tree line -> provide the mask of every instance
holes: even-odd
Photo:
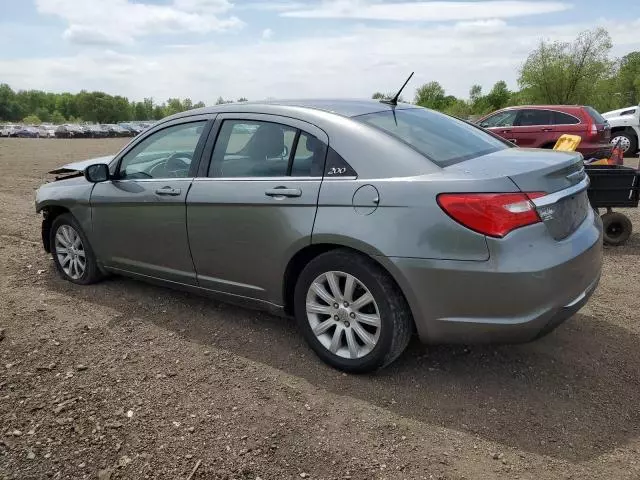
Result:
[[[573,42],[541,41],[537,48],[530,54],[519,70],[518,85],[520,90],[510,91],[505,81],[499,80],[488,93],[484,93],[480,85],[473,85],[470,89],[468,98],[463,99],[447,94],[440,82],[432,81],[417,88],[412,103],[463,118],[483,115],[508,106],[531,104],[572,104],[591,105],[601,112],[640,104],[640,52],[632,52],[620,59],[610,58],[612,45],[610,34],[603,28],[598,29],[582,32]],[[389,98],[394,95],[377,92],[371,97],[375,99]]]
[[[443,86],[434,80],[417,88],[412,103],[463,118],[482,115],[506,106],[529,104],[589,104],[602,112],[640,103],[640,52],[632,52],[620,59],[610,58],[612,43],[609,33],[603,28],[582,32],[573,42],[542,41],[523,63],[519,71],[518,90],[510,90],[505,81],[499,80],[487,94],[480,85],[472,85],[467,99],[447,94]],[[8,84],[0,84],[0,121],[24,122],[34,124],[42,122],[62,123],[67,122],[75,123],[83,121],[105,123],[133,120],[157,120],[178,112],[205,106],[204,102],[193,103],[191,99],[172,98],[157,104],[152,97],[139,101],[130,101],[124,96],[113,96],[103,92],[53,93],[36,90],[12,90]],[[385,99],[393,95],[376,92],[372,98]],[[214,103],[221,104],[234,102],[220,97]],[[238,102],[248,101],[239,97]]]
[[[76,94],[68,93],[53,93],[36,90],[26,90],[14,91],[8,84],[0,84],[0,121],[23,122],[29,124],[39,124],[43,122],[49,122],[54,124],[87,122],[102,123],[113,123],[136,120],[140,121],[157,120],[176,113],[205,106],[204,102],[200,101],[195,103],[190,99],[169,98],[166,102],[156,103],[153,98],[145,98],[141,101],[129,101],[125,96],[113,96],[103,92],[94,92],[82,91]],[[229,103],[233,102],[219,97],[215,104]],[[237,101],[247,101],[244,97]]]

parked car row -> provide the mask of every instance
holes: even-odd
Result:
[[[55,126],[56,125],[44,124],[39,126],[21,125],[12,124],[0,125],[0,137],[35,138],[98,138],[121,137],[134,137],[154,124],[150,122],[124,122],[117,124],[67,124]]]

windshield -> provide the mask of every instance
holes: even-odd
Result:
[[[511,145],[477,127],[452,117],[430,110],[420,108],[410,109],[389,110],[354,117],[354,119],[382,130],[407,144],[441,167],[445,167],[456,163],[509,148]]]

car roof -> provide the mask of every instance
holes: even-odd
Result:
[[[516,106],[507,107],[503,110],[521,109],[544,109],[561,110],[559,111],[566,110],[574,110],[584,108],[584,106],[580,105],[520,105]]]
[[[178,118],[183,116],[214,113],[233,112],[274,113],[274,110],[282,110],[283,112],[292,108],[324,111],[346,117],[350,117],[395,109],[420,108],[415,105],[400,102],[396,107],[376,100],[348,99],[293,99],[291,100],[270,100],[250,102],[232,103],[200,108],[179,113],[169,118]]]

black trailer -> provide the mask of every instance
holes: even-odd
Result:
[[[591,205],[598,213],[600,209],[606,209],[606,213],[602,215],[604,234],[604,242],[609,245],[622,245],[627,241],[632,232],[632,222],[627,216],[619,212],[614,212],[612,208],[637,208],[640,200],[640,169],[618,165],[586,165],[585,169],[590,179],[591,183],[587,192]]]

